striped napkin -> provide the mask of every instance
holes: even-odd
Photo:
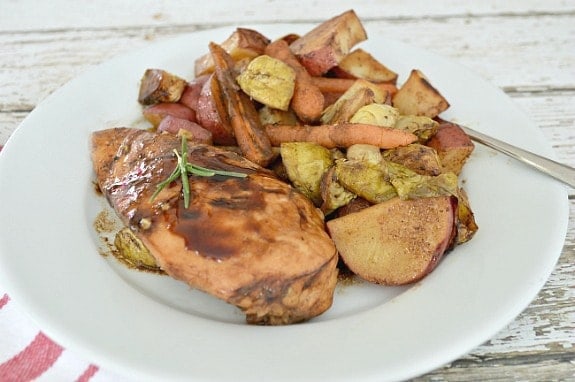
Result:
[[[4,291],[0,284],[0,382],[23,382],[28,381],[49,382],[54,381],[101,382],[114,381],[112,382],[128,381],[124,378],[101,369],[97,366],[79,357],[48,338],[26,314],[19,310],[17,306]]]

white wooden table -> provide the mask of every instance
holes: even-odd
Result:
[[[353,1],[333,0],[329,2],[264,0],[193,2],[180,0],[160,1],[77,1],[55,0],[41,2],[30,0],[14,1],[0,0],[0,145],[4,144],[18,125],[38,103],[75,76],[116,55],[146,46],[149,42],[212,27],[275,22],[303,22],[316,23],[350,8],[354,8],[372,34],[377,33],[435,52],[468,67],[507,93],[541,129],[553,147],[558,160],[575,167],[575,2],[558,0],[496,1],[471,2],[443,0],[429,2],[421,0],[387,1]],[[547,380],[575,380],[575,214],[574,191],[570,190],[571,219],[562,255],[552,275],[537,297],[525,311],[496,336],[464,357],[416,380],[442,381]],[[104,380],[107,373],[85,360],[84,377]],[[0,298],[9,299],[0,288]]]

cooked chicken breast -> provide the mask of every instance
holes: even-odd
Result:
[[[321,314],[331,306],[337,277],[337,254],[335,246],[324,229],[323,217],[309,200],[268,171],[232,152],[210,146],[189,144],[187,161],[207,168],[245,173],[248,177],[242,178],[218,175],[210,177],[190,176],[190,204],[186,209],[182,196],[182,182],[178,179],[166,187],[152,200],[152,196],[158,184],[167,178],[178,164],[173,149],[180,150],[180,139],[170,134],[159,134],[137,129],[117,128],[95,132],[92,137],[92,160],[99,187],[124,223],[133,230],[149,249],[162,269],[171,276],[242,309],[249,323],[274,325],[300,322]]]

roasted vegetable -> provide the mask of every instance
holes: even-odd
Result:
[[[388,93],[372,83],[360,79],[355,81],[353,85],[333,104],[325,108],[320,120],[324,124],[333,124],[349,122],[352,116],[363,106],[374,103],[384,103]]]
[[[397,196],[397,193],[393,185],[386,179],[386,175],[379,164],[375,164],[359,160],[337,160],[335,167],[335,174],[338,182],[348,190],[372,203],[380,203]]]
[[[182,104],[178,103],[157,103],[152,105],[148,106],[143,109],[143,116],[152,124],[154,128],[157,128],[164,117],[168,116],[168,115],[179,118],[194,122],[196,121],[196,114],[193,110]]]
[[[278,146],[286,142],[314,142],[328,148],[346,148],[356,144],[369,144],[386,149],[409,144],[417,140],[416,136],[410,133],[395,129],[366,124],[340,123],[342,124],[316,125],[318,126],[286,125],[265,125],[264,128],[273,146]]]
[[[382,158],[381,151],[377,146],[365,144],[356,144],[349,147],[346,152],[346,158],[350,160],[364,161],[373,164],[378,165],[382,162]]]
[[[469,201],[465,190],[460,188],[457,196],[458,198],[458,210],[457,217],[458,215],[457,226],[457,244],[461,244],[466,242],[470,240],[474,235],[478,229],[478,225],[476,223],[474,215],[471,209]]]
[[[459,175],[465,163],[474,149],[474,144],[466,133],[456,124],[448,122],[442,122],[439,127],[437,133],[429,140],[427,144],[436,150],[442,163],[443,172],[452,172]]]
[[[265,105],[258,110],[258,112],[260,121],[262,125],[272,125],[276,124],[285,125],[297,125],[299,121],[298,121],[297,117],[292,110],[282,111],[284,110],[275,109]]]
[[[398,74],[388,68],[375,58],[369,53],[362,49],[358,48],[346,55],[340,62],[337,67],[333,68],[332,71],[337,77],[344,78],[361,78],[376,83],[380,82],[395,83],[398,77]]]
[[[281,39],[269,44],[265,49],[265,53],[284,62],[292,68],[295,74],[295,82],[294,91],[290,105],[294,112],[302,121],[310,123],[318,120],[324,108],[325,99],[322,93],[318,87],[313,83],[311,77],[307,71],[300,63],[290,49],[288,44],[285,40]]]
[[[269,165],[275,156],[270,142],[259,120],[259,116],[254,104],[245,93],[238,91],[238,87],[235,81],[235,73],[231,57],[217,44],[211,43],[210,48],[215,64],[215,76],[217,86],[211,88],[217,112],[222,123],[232,130],[238,145],[246,158],[261,166]]]
[[[335,167],[331,166],[323,175],[321,183],[321,196],[322,200],[321,209],[324,214],[328,215],[339,208],[346,205],[356,198],[355,194],[347,190],[339,183],[335,174]]]
[[[395,198],[327,222],[328,232],[334,241],[342,259],[352,272],[369,281],[386,285],[400,285],[412,283],[421,279],[435,268],[444,254],[452,246],[455,229],[457,199],[450,196],[409,200]]]
[[[404,166],[393,162],[385,161],[383,167],[386,177],[394,187],[399,197],[403,199],[413,199],[425,197],[431,197],[445,195],[451,195],[456,196],[458,192],[458,179],[456,175],[452,173],[443,173],[437,176],[420,175]]]
[[[318,207],[322,205],[321,187],[321,183],[323,175],[333,164],[333,160],[330,151],[324,147],[317,144],[305,142],[282,143],[280,151],[282,160],[289,178],[292,183],[296,188],[310,199]]]
[[[138,102],[144,105],[149,105],[166,102],[177,102],[180,98],[186,86],[186,81],[183,79],[162,69],[147,69],[144,74],[141,80],[138,98]]]
[[[435,149],[418,143],[414,143],[409,145],[383,151],[383,159],[400,164],[412,170],[421,175],[429,175],[434,176],[439,175],[442,171],[442,167],[440,159]]]
[[[394,127],[399,116],[399,110],[389,105],[374,103],[373,103],[360,107],[350,119],[349,122],[354,123],[361,123],[370,124],[387,127]]]
[[[367,39],[367,35],[361,22],[353,10],[349,10],[324,22],[302,36],[291,44],[290,48],[304,66],[312,76],[320,76],[337,65],[350,51],[353,46],[358,43]]]
[[[162,272],[155,259],[143,243],[132,231],[132,230],[126,227],[119,231],[115,236],[114,243],[116,250],[114,253],[115,257],[130,267],[136,268],[142,270],[157,272]]]
[[[253,59],[236,79],[242,90],[252,98],[267,106],[284,111],[288,110],[290,102],[294,92],[295,84],[295,71],[288,65],[279,60],[266,55],[262,55]]]
[[[424,116],[408,115],[409,116],[399,116],[396,122],[394,127],[398,129],[410,132],[416,135],[419,143],[425,143],[436,133],[439,126],[439,123],[432,119],[428,117]]]
[[[408,79],[399,89],[392,99],[393,106],[397,107],[402,115],[421,115],[434,118],[449,107],[449,103],[430,83],[421,71],[415,69],[412,70]]]
[[[257,31],[245,28],[238,28],[226,39],[220,45],[230,56],[234,61],[238,62],[245,59],[250,60],[262,54],[265,48],[269,42],[268,38]],[[195,61],[195,73],[196,77],[214,72],[214,62],[210,53],[202,56]]]

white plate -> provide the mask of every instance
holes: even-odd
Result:
[[[337,288],[333,309],[309,323],[283,327],[247,327],[236,309],[167,278],[123,269],[112,259],[98,255],[100,240],[91,223],[106,203],[94,193],[89,152],[89,132],[115,126],[141,124],[140,108],[136,101],[139,82],[145,68],[159,67],[191,79],[194,59],[207,51],[208,41],[223,41],[232,28],[200,32],[153,44],[141,51],[114,59],[88,72],[64,86],[39,105],[13,134],[0,156],[0,198],[3,218],[0,222],[0,276],[13,299],[57,342],[102,366],[142,381],[174,379],[224,381],[289,380],[401,380],[430,371],[467,353],[497,333],[529,304],[550,274],[561,251],[567,227],[568,207],[565,187],[495,152],[478,146],[462,175],[480,228],[475,239],[451,252],[431,275],[410,288],[388,288],[365,284]],[[504,94],[465,69],[429,53],[375,35],[361,45],[399,73],[402,82],[412,68],[420,68],[453,105],[443,116],[544,155],[554,156],[540,132]],[[253,27],[274,38],[293,31],[303,33],[312,27],[307,25],[266,25]]]

